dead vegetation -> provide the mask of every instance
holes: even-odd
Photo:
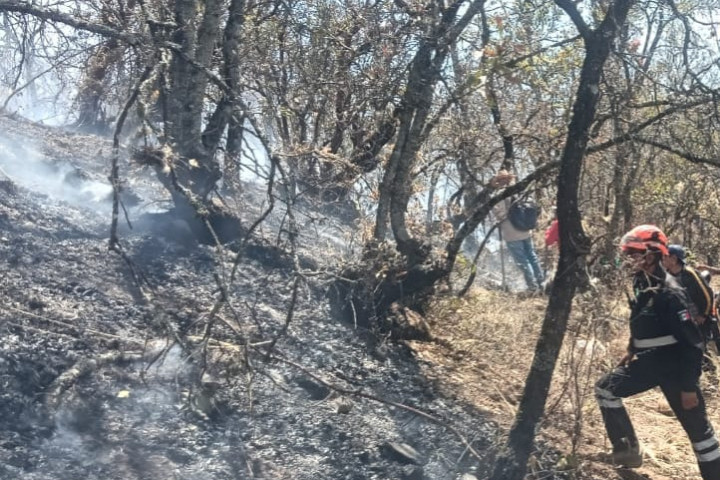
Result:
[[[654,390],[627,400],[626,405],[646,451],[645,466],[635,470],[617,469],[604,461],[604,455],[610,448],[593,394],[594,382],[622,356],[627,340],[627,308],[620,292],[600,288],[582,294],[576,298],[558,369],[555,374],[546,410],[536,443],[539,447],[529,464],[527,480],[547,478],[596,479],[671,479],[700,480],[696,462],[688,440],[659,390]],[[440,390],[480,410],[490,412],[502,431],[507,432],[511,426],[530,366],[547,301],[545,297],[519,298],[516,294],[475,288],[466,298],[447,296],[435,302],[428,314],[428,322],[440,341],[431,343],[411,342],[412,347],[422,361],[423,373],[439,385]],[[702,378],[709,415],[714,426],[720,424],[720,403],[717,398],[716,377],[704,373]],[[556,452],[547,457],[546,448]]]

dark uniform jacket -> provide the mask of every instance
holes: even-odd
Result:
[[[631,302],[630,330],[631,334],[630,351],[638,355],[661,355],[664,361],[671,360],[672,364],[679,366],[679,378],[674,380],[680,382],[682,391],[695,391],[700,376],[704,345],[703,336],[693,320],[687,306],[688,302],[682,287],[659,266],[653,276],[642,272],[636,273],[633,279],[634,298]]]

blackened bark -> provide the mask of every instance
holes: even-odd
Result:
[[[174,167],[178,182],[203,199],[210,193],[221,176],[219,166],[215,158],[215,152],[207,149],[203,143],[202,120],[208,78],[206,72],[201,68],[208,68],[211,64],[214,49],[220,35],[220,20],[223,8],[222,0],[207,0],[201,9],[196,0],[178,0],[175,4],[175,21],[178,26],[173,36],[173,43],[179,46],[180,51],[174,53],[170,68],[170,84],[166,93],[167,107],[166,141],[173,146],[178,156],[178,160]],[[198,9],[203,15],[197,20]]]
[[[532,364],[517,414],[506,445],[499,455],[490,480],[521,480],[525,477],[527,461],[531,453],[536,429],[544,410],[552,378],[566,331],[578,277],[583,274],[584,258],[589,250],[589,241],[583,230],[577,203],[579,181],[590,129],[596,113],[602,69],[609,55],[611,47],[625,21],[633,0],[620,0],[610,3],[605,17],[597,29],[590,31],[579,15],[574,3],[567,0],[556,0],[556,4],[565,10],[576,23],[584,39],[586,51],[565,147],[563,152],[558,180],[557,209],[559,218],[565,219],[560,224],[560,256],[557,271]]]

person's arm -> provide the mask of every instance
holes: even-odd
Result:
[[[666,291],[662,297],[662,301],[656,303],[655,310],[662,321],[668,326],[679,343],[680,352],[681,390],[685,392],[694,392],[699,382],[701,371],[701,366],[704,349],[704,342],[703,337],[698,327],[692,320],[690,313],[681,298],[679,293]]]
[[[697,271],[698,270],[704,270],[709,272],[714,275],[716,274],[720,274],[720,268],[707,265],[704,264],[700,264],[696,266]]]

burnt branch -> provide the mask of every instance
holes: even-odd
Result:
[[[720,167],[720,160],[715,158],[703,157],[680,149],[659,141],[641,137],[635,137],[634,140],[640,143],[652,146],[673,154],[692,163],[710,165],[716,167]]]
[[[81,30],[97,34],[104,37],[115,38],[133,46],[140,46],[148,42],[148,38],[141,34],[124,32],[110,27],[83,20],[81,18],[63,13],[58,10],[53,10],[36,6],[25,2],[10,0],[0,0],[0,11],[18,13],[33,16],[42,20],[60,23]]]

